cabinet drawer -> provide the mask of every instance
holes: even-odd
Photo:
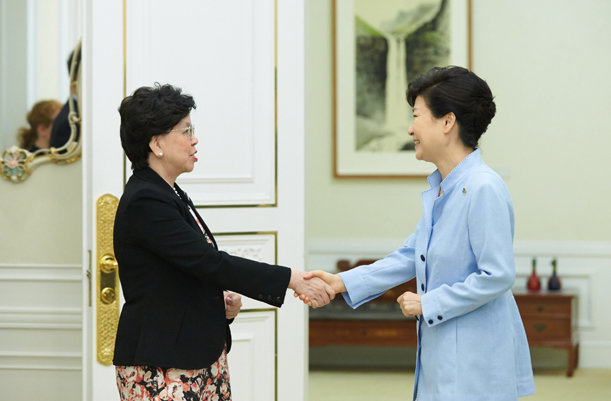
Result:
[[[569,317],[571,313],[571,299],[542,299],[530,298],[526,299],[520,297],[516,297],[516,303],[522,316],[539,316],[544,317],[546,316]]]
[[[571,341],[571,326],[570,319],[523,319],[523,321],[527,337],[532,346],[540,341],[551,340],[564,340]]]
[[[416,325],[415,321],[403,322],[359,321],[310,321],[309,330],[310,346],[337,345],[394,345],[415,346],[417,341]]]

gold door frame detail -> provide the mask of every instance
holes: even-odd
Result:
[[[116,334],[119,318],[120,307],[119,303],[118,268],[114,259],[113,236],[114,222],[119,199],[113,195],[105,194],[98,198],[96,204],[96,248],[96,290],[95,295],[96,303],[96,356],[99,363],[108,366],[112,364]]]
[[[275,159],[274,166],[274,204],[256,204],[234,205],[201,205],[195,204],[196,208],[236,208],[259,207],[278,207],[278,86],[277,82],[278,60],[278,0],[274,0],[274,155]],[[123,93],[124,99],[127,95],[127,4],[128,0],[123,0]],[[127,158],[124,152],[123,162],[124,166],[123,175],[123,187],[127,182]]]

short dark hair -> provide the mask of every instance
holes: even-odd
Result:
[[[76,49],[74,49],[70,54],[67,60],[68,75],[69,74],[70,76],[72,62]],[[78,75],[78,71],[80,67],[81,59],[81,49],[78,49],[77,57],[76,62],[76,66],[75,71],[76,75]]]
[[[151,151],[149,144],[152,137],[160,135],[165,135],[184,118],[190,114],[191,110],[197,108],[192,96],[182,93],[182,89],[168,84],[162,85],[155,83],[153,87],[140,87],[130,96],[123,99],[119,108],[121,119],[120,134],[122,146],[127,156],[132,163],[132,170],[138,170],[148,167],[148,158]]]
[[[485,132],[496,112],[496,107],[492,93],[487,83],[471,71],[463,67],[450,66],[446,67],[434,67],[408,84],[407,97],[408,104],[413,107],[418,96],[422,96],[427,106],[435,118],[440,118],[451,112],[455,114],[459,129],[459,136],[464,145],[476,149],[481,135]]]

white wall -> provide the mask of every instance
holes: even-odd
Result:
[[[611,299],[603,284],[611,281],[611,209],[607,206],[611,188],[606,183],[611,166],[611,135],[605,132],[603,113],[611,107],[611,87],[606,72],[611,70],[611,48],[605,44],[611,33],[611,2],[600,0],[573,1],[473,0],[473,70],[489,83],[496,98],[497,114],[481,142],[482,157],[489,165],[502,173],[513,198],[516,220],[517,286],[532,255],[541,257],[540,270],[546,274],[548,258],[559,256],[560,275],[565,275],[565,284],[580,289],[583,312],[592,315],[591,324],[581,323],[582,344],[581,366],[611,366],[611,320],[600,314]],[[366,254],[370,257],[382,256],[398,247],[414,230],[422,212],[420,193],[429,187],[425,179],[333,179],[332,153],[331,10],[330,1],[312,1],[307,3],[306,92],[306,236],[309,242],[309,268],[334,268],[335,259]]]
[[[28,399],[63,400],[79,400],[81,395],[81,377],[82,283],[81,256],[82,248],[81,161],[66,166],[48,165],[39,166],[25,182],[17,184],[0,179],[0,386],[3,390],[0,399],[23,399],[24,378],[36,377],[36,381],[27,383]]]
[[[3,150],[17,143],[16,135],[18,127],[25,123],[25,112],[27,108],[27,9],[27,3],[23,1],[16,2],[5,0],[0,0],[0,149]]]

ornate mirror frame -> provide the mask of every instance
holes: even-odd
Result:
[[[69,113],[68,118],[71,131],[69,140],[62,146],[58,148],[52,147],[48,149],[40,149],[32,153],[15,145],[1,153],[0,158],[0,173],[4,179],[17,183],[25,181],[31,174],[34,169],[40,165],[51,162],[60,165],[68,164],[79,160],[81,156],[81,139],[82,135],[78,135],[77,124],[81,124],[81,119],[78,112],[80,104],[81,94],[81,73],[80,62],[81,44],[80,40],[74,51],[70,68]],[[72,94],[76,91],[76,99]]]

